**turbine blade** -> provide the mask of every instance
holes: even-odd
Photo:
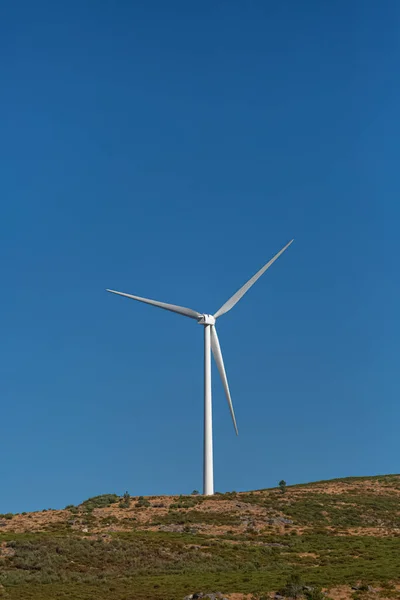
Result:
[[[223,385],[228,403],[235,430],[238,436],[238,430],[234,411],[232,402],[227,378],[226,374],[221,350],[217,333],[215,326],[211,326],[211,346],[214,358],[216,362],[217,366]]]
[[[264,273],[277,259],[292,243],[294,241],[293,239],[285,246],[265,265],[244,285],[214,314],[214,318],[217,318],[224,314],[233,308],[233,307]]]
[[[133,295],[109,289],[106,290],[106,291],[122,296],[161,308],[172,312],[180,314],[184,316],[198,320],[202,315],[196,311],[192,309],[170,304]]]

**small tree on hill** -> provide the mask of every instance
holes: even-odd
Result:
[[[197,490],[193,490],[191,495],[196,495],[196,496],[200,494],[201,493]]]
[[[122,508],[129,508],[130,506],[131,501],[130,494],[126,491],[123,496],[119,504],[119,507]]]
[[[281,480],[279,483],[279,487],[282,494],[286,493],[287,489],[287,485],[285,480]]]

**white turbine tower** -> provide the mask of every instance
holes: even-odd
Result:
[[[211,372],[211,349],[222,381],[236,433],[238,434],[236,421],[219,341],[215,325],[216,319],[231,310],[233,307],[275,261],[291,244],[294,240],[291,240],[220,308],[214,315],[203,314],[191,309],[108,289],[106,291],[158,307],[194,319],[204,326],[204,456],[203,489],[204,495],[214,495],[213,462],[212,417]]]

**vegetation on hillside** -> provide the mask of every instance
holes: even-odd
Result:
[[[231,492],[210,498],[196,495],[178,497],[135,498],[126,493],[122,498],[112,494],[90,498],[77,507],[68,506],[65,510],[16,515],[11,519],[0,515],[0,596],[12,600],[52,600],[60,597],[66,600],[155,600],[159,599],[182,600],[184,596],[197,590],[220,590],[227,594],[235,592],[250,594],[257,600],[272,591],[279,591],[286,596],[304,596],[305,600],[322,600],[321,588],[330,588],[341,585],[351,586],[362,581],[366,589],[356,588],[354,600],[362,600],[370,586],[384,587],[380,597],[399,597],[393,585],[400,582],[400,475],[376,478],[350,479],[296,486],[246,493]]]

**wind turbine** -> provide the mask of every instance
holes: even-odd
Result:
[[[194,319],[200,324],[204,326],[204,442],[203,491],[204,495],[214,495],[213,463],[212,418],[211,367],[211,349],[213,354],[224,388],[235,430],[238,436],[238,431],[223,359],[215,324],[218,318],[232,309],[243,296],[291,244],[294,240],[291,240],[223,305],[214,315],[200,313],[191,309],[108,289],[106,291],[145,303]]]

